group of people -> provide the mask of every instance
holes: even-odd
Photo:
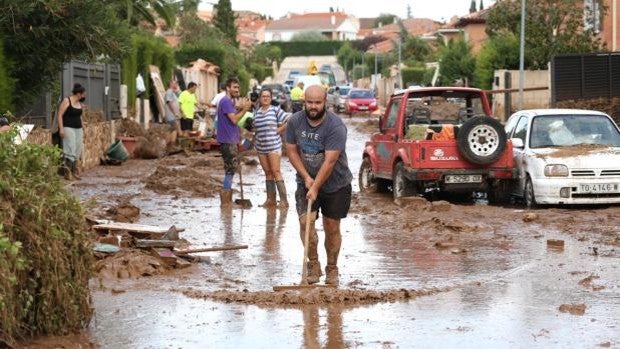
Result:
[[[267,198],[263,206],[272,207],[276,205],[276,192],[280,198],[279,207],[288,207],[287,193],[280,167],[281,152],[284,138],[287,155],[297,173],[296,178],[295,202],[300,224],[300,236],[303,244],[306,222],[310,224],[307,269],[307,283],[318,283],[323,271],[318,258],[318,236],[314,225],[321,212],[323,216],[327,262],[325,270],[327,284],[338,284],[338,271],[337,262],[341,244],[340,220],[347,216],[351,201],[351,188],[352,174],[348,166],[346,151],[347,128],[340,118],[326,108],[326,91],[321,85],[308,86],[299,100],[303,101],[303,109],[291,114],[272,104],[272,90],[262,89],[259,93],[258,106],[253,110],[254,144],[264,173]],[[238,165],[240,130],[237,124],[244,114],[252,110],[252,102],[246,97],[240,98],[240,84],[238,79],[229,77],[217,99],[211,106],[216,108],[217,138],[224,163],[224,176],[223,187],[220,193],[221,207],[226,208],[232,207],[232,181]],[[82,153],[83,135],[81,115],[87,90],[79,84],[75,84],[71,96],[63,99],[58,110],[58,131],[62,141],[65,166],[70,176],[78,176],[76,163]],[[187,90],[178,95],[178,83],[172,80],[166,93],[166,122],[175,127],[180,126],[181,132],[191,129],[191,124],[197,103],[195,93],[197,85],[189,82]],[[310,217],[306,216],[310,204]]]
[[[323,272],[318,257],[318,235],[314,226],[320,211],[323,216],[327,262],[325,270],[327,284],[338,284],[339,276],[337,262],[341,244],[340,220],[347,216],[351,201],[351,188],[352,174],[348,167],[346,151],[347,128],[339,117],[326,109],[326,91],[321,85],[309,86],[303,94],[303,109],[291,114],[272,104],[272,91],[268,89],[259,90],[258,107],[253,111],[254,127],[254,143],[261,166],[265,174],[266,202],[261,206],[272,207],[276,205],[276,192],[280,197],[279,207],[288,207],[287,191],[280,168],[280,162],[283,137],[289,160],[297,172],[295,198],[300,227],[300,236],[303,244],[306,224],[310,224],[310,234],[308,243],[307,280],[309,284],[318,283]],[[238,165],[238,146],[240,138],[238,123],[242,116],[252,108],[252,102],[246,98],[240,98],[240,87],[238,79],[230,78],[225,82],[226,95],[221,98],[217,107],[218,130],[217,138],[224,163],[225,175],[222,189],[220,193],[221,207],[228,208],[232,206],[232,181]],[[310,217],[306,217],[310,205]],[[235,106],[235,100],[239,101]]]

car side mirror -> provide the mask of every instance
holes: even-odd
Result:
[[[512,141],[513,148],[524,148],[524,143],[522,139],[520,138],[511,138],[511,143]]]

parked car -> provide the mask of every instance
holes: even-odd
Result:
[[[288,75],[288,79],[294,80],[297,76],[301,75],[301,72],[298,70],[291,70]]]
[[[265,84],[260,88],[268,88],[272,90],[273,100],[282,107],[285,111],[290,111],[291,105],[290,95],[286,93],[287,89],[287,86],[277,83],[272,84]]]
[[[294,88],[294,80],[292,79],[287,79],[284,83],[284,85],[288,86],[290,90],[291,89]]]
[[[372,90],[368,89],[359,89],[355,88],[350,90],[345,101],[344,110],[345,113],[351,115],[358,112],[365,112],[370,113],[377,110],[378,106],[377,101]]]
[[[359,187],[361,192],[384,191],[391,187],[394,198],[424,194],[429,190],[454,193],[488,192],[490,201],[499,202],[508,196],[505,190],[517,175],[513,160],[512,143],[508,141],[502,124],[492,117],[488,99],[484,91],[472,88],[442,87],[426,87],[421,89],[404,90],[394,93],[389,100],[386,110],[379,120],[379,132],[372,135],[365,145],[362,156],[363,160],[359,172]],[[471,117],[464,117],[469,113]]]
[[[331,105],[334,110],[334,111],[339,112],[345,109],[345,102],[348,94],[351,89],[351,87],[347,85],[340,85],[342,86],[337,86],[333,88],[333,92],[332,103]]]
[[[519,173],[518,180],[511,190],[512,194],[523,199],[527,207],[549,204],[601,204],[620,203],[620,131],[609,115],[597,111],[561,109],[545,109],[543,110],[523,110],[512,115],[508,120],[505,127],[508,137],[512,139],[514,157]]]

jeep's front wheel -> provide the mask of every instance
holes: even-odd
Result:
[[[377,180],[374,175],[371,162],[369,157],[365,157],[362,162],[359,172],[359,177],[358,179],[360,191],[366,193],[372,193],[377,192]]]
[[[406,178],[405,173],[405,168],[404,163],[400,162],[396,164],[393,176],[392,190],[394,199],[398,199],[404,197],[412,196],[416,194],[415,187],[411,181]]]

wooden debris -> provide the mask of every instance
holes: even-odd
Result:
[[[173,251],[177,255],[185,255],[193,253],[208,252],[219,251],[234,250],[243,249],[247,249],[249,245],[227,245],[227,246],[204,248],[190,249]]]
[[[176,245],[176,241],[170,240],[160,240],[140,239],[136,239],[136,247],[141,248],[149,248],[153,247],[166,248],[172,248]]]

